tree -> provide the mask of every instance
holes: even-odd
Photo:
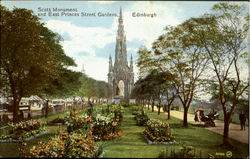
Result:
[[[151,51],[150,51],[144,46],[142,46],[139,50],[138,52],[139,56],[137,63],[137,67],[139,68],[139,75],[143,78],[150,74],[150,72],[152,76],[153,75],[152,73],[157,70],[156,69],[155,64],[154,57]],[[140,92],[141,96],[142,98],[143,96],[143,101],[146,99],[148,99],[148,109],[149,107],[150,98],[151,100],[152,111],[154,111],[154,104],[157,98],[158,98],[156,94],[151,92],[154,90],[150,88],[155,87],[154,83],[150,76],[148,76],[148,82],[144,80],[147,80],[145,79],[139,82],[145,83],[142,86],[146,88],[142,88],[146,91]]]
[[[176,27],[171,27],[167,26],[165,29],[166,33],[160,36],[153,44],[153,49],[154,53],[157,57],[154,62],[157,67],[163,72],[170,71],[173,77],[172,81],[177,94],[182,104],[184,109],[183,126],[188,126],[187,120],[187,116],[188,110],[192,101],[197,90],[197,87],[201,79],[202,74],[207,66],[208,60],[207,56],[204,53],[199,43],[192,34],[187,32],[187,27],[180,25]]]
[[[174,83],[173,79],[175,79],[175,77],[170,73],[172,72],[167,71],[165,72],[163,72],[163,76],[165,80],[165,91],[166,101],[166,105],[167,107],[165,109],[167,108],[168,115],[168,119],[170,119],[170,113],[171,105],[174,101],[177,96],[177,92],[174,87]]]
[[[13,121],[18,122],[19,103],[23,97],[26,97],[35,94],[37,94],[45,88],[49,86],[53,80],[57,79],[60,75],[60,70],[64,67],[72,64],[74,61],[65,55],[60,44],[59,43],[61,39],[60,36],[52,32],[39,22],[39,18],[33,14],[31,10],[15,8],[11,11],[0,5],[1,11],[1,60],[1,77],[3,77],[7,83],[10,89],[11,95],[13,98]]]
[[[108,83],[104,81],[96,81],[97,85],[97,96],[99,100],[99,105],[100,103],[100,99],[103,98],[108,98],[110,94],[111,90]]]
[[[145,76],[151,71],[154,69],[154,63],[152,59],[153,59],[153,57],[151,51],[150,51],[144,46],[143,46],[139,48],[138,52],[139,56],[137,62],[137,66],[139,69],[139,74],[141,77]]]
[[[219,86],[219,97],[224,116],[224,124],[223,145],[231,145],[228,141],[229,127],[232,116],[237,105],[244,91],[249,87],[249,83],[242,80],[241,73],[240,63],[243,64],[244,57],[246,57],[246,39],[249,28],[249,22],[248,24],[249,16],[247,10],[242,6],[237,5],[228,3],[221,3],[213,6],[211,14],[206,14],[199,18],[193,18],[185,23],[190,26],[189,31],[196,35],[197,40],[199,40],[202,45],[205,49],[211,61],[211,67],[215,75],[212,81]],[[230,108],[226,106],[226,103],[231,100],[233,105]],[[230,98],[226,97],[228,96],[227,90],[231,90],[229,94]]]
[[[166,91],[165,79],[164,74],[160,72],[157,70],[152,70],[146,77],[142,78],[139,79],[135,84],[135,86],[132,92],[132,96],[136,98],[137,99],[142,100],[142,104],[145,105],[146,98],[147,99],[152,99],[152,105],[151,103],[152,109],[152,113],[154,110],[154,103],[157,99],[158,101],[158,114],[160,114],[160,110],[162,101],[163,94],[164,96]]]
[[[83,103],[83,98],[86,97],[88,98],[88,101],[90,101],[90,99],[94,97],[98,98],[100,104],[100,99],[103,98],[108,98],[111,94],[111,88],[107,82],[102,81],[98,81],[92,78],[87,76],[83,71],[80,80],[81,82],[80,86],[76,92],[75,96],[80,96]]]

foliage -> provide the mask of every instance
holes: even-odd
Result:
[[[122,135],[122,131],[120,129],[122,118],[123,107],[118,105],[112,105],[111,109],[111,113],[107,114],[97,114],[94,119],[93,124],[93,135],[95,140],[109,140],[118,137]],[[110,109],[108,106],[107,109]],[[109,111],[105,111],[103,112],[107,112]]]
[[[27,138],[31,136],[33,136],[40,133],[46,129],[41,121],[42,120],[30,120],[26,121],[17,123],[10,123],[8,124],[10,128],[9,133],[5,135],[1,135],[0,138],[1,139],[17,139],[15,140],[22,138]]]
[[[92,110],[91,117],[89,113],[85,113],[85,111],[84,110],[72,111],[71,112],[69,117],[67,117],[68,124],[67,129],[69,133],[75,133],[86,134],[86,133],[91,127],[93,130],[93,136],[94,140],[109,140],[117,137],[121,135],[122,133],[120,129],[120,125],[122,118],[123,107],[118,105],[111,105],[113,106],[107,105],[100,107],[103,109],[92,108],[91,112]]]
[[[217,84],[219,89],[219,97],[221,105],[224,115],[224,133],[223,144],[228,146],[229,127],[231,119],[240,98],[244,92],[249,86],[249,82],[244,81],[241,75],[242,71],[241,71],[244,66],[243,60],[246,60],[246,50],[247,46],[246,39],[248,34],[249,28],[249,20],[248,22],[249,15],[247,9],[243,6],[239,6],[238,4],[224,3],[220,3],[213,6],[211,14],[206,14],[198,18],[192,18],[183,24],[188,28],[188,32],[194,34],[199,42],[205,50],[211,62],[211,70],[214,72],[215,76],[211,79],[210,84]],[[232,107],[226,107],[226,103],[232,100]],[[228,89],[231,93],[228,97]]]
[[[51,121],[50,123],[63,123],[63,125],[66,121],[64,119],[57,117],[57,118]]]
[[[108,83],[103,81],[98,81],[90,77],[89,77],[84,73],[83,72],[80,78],[81,82],[80,86],[74,95],[79,96],[83,99],[83,97],[88,97],[88,99],[93,98],[95,97],[100,99],[101,98],[106,98],[110,97],[111,93],[111,91],[110,87]]]
[[[97,157],[96,154],[98,147],[94,145],[94,143],[92,139],[91,130],[88,135],[89,136],[84,136],[80,134],[75,133],[69,134],[66,132],[60,132],[59,136],[52,138],[49,142],[45,144],[46,143],[39,142],[37,146],[33,146],[30,150],[26,156],[26,157],[30,157],[41,158],[41,157],[50,158],[64,157],[71,158],[90,158]]]
[[[125,107],[129,107],[131,105],[128,103],[123,101],[123,102],[120,103],[121,106]]]
[[[92,117],[87,115],[88,114],[83,114],[79,116],[72,115],[69,119],[68,117],[68,123],[69,123],[67,127],[67,130],[69,133],[74,132],[80,129],[81,129],[80,132],[85,131],[87,131],[89,129],[89,125],[92,120]]]
[[[141,126],[147,125],[146,124],[149,119],[149,118],[146,114],[142,113],[144,114],[137,114],[135,117],[136,121],[136,125]]]
[[[13,121],[18,123],[18,117],[19,103],[23,97],[27,97],[36,94],[46,94],[46,96],[65,95],[69,95],[72,89],[75,89],[75,84],[78,79],[78,73],[68,70],[67,67],[76,65],[70,57],[66,56],[60,44],[62,38],[57,34],[51,31],[43,25],[46,25],[40,22],[38,17],[30,10],[19,8],[15,8],[11,11],[0,5],[1,13],[1,56],[0,60],[1,78],[5,81],[5,85],[11,93],[11,97],[13,97],[13,105],[14,109],[13,114]]]
[[[169,124],[160,120],[152,120],[152,119],[148,121],[145,128],[144,133],[151,141],[164,142],[168,142],[174,140],[174,137],[172,136]]]

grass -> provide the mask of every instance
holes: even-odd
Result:
[[[154,158],[158,157],[158,153],[154,153],[156,152],[160,152],[161,150],[165,150],[165,146],[149,145],[146,142],[142,134],[143,130],[144,132],[144,127],[142,127],[136,126],[136,122],[133,118],[133,115],[131,115],[132,112],[128,110],[128,108],[125,109],[125,113],[123,116],[122,126],[121,128],[123,132],[122,136],[112,141],[108,141],[104,146],[105,153],[105,157],[110,158],[118,158],[116,157],[123,158],[135,158],[141,157]]]
[[[221,153],[225,153],[230,150],[233,154],[232,158],[246,158],[248,155],[248,144],[244,144],[231,139],[230,141],[234,147],[233,149],[224,148],[219,145],[222,143],[222,136],[202,128],[191,126],[191,125],[186,128],[182,127],[182,121],[173,117],[169,120],[167,120],[167,115],[163,113],[157,116],[157,111],[153,112],[145,110],[150,119],[158,119],[167,121],[170,125],[172,133],[178,143],[178,146],[154,145],[148,145],[142,134],[144,127],[140,126],[136,126],[136,122],[133,118],[132,112],[129,108],[125,108],[125,111],[123,115],[123,119],[121,128],[123,132],[122,136],[113,140],[99,143],[103,143],[103,148],[105,152],[105,158],[158,158],[164,151],[169,150],[175,148],[176,152],[180,151],[181,144],[186,144],[186,145],[195,147],[196,151],[200,153],[200,149],[202,158],[207,158],[208,154]],[[28,149],[35,145],[40,141],[47,142],[50,138],[55,136],[58,132],[60,128],[65,130],[65,126],[48,126],[49,134],[36,138],[32,140],[27,143]],[[0,143],[0,157],[18,157],[18,145],[15,143]],[[53,114],[55,115],[50,115],[48,121],[55,119],[59,114]],[[65,116],[65,112],[64,114],[60,114],[60,118],[61,117]]]
[[[233,149],[222,147],[219,145],[222,143],[223,137],[220,135],[210,131],[203,128],[192,126],[190,125],[186,128],[182,127],[182,121],[178,119],[172,117],[170,120],[167,120],[167,114],[162,113],[159,115],[157,115],[157,112],[152,112],[145,110],[148,115],[150,119],[159,119],[164,120],[168,122],[171,128],[173,136],[175,136],[176,140],[179,144],[179,146],[176,146],[176,149],[179,149],[181,144],[186,144],[184,145],[192,146],[196,148],[197,152],[201,150],[203,158],[207,158],[209,153],[210,154],[221,153],[225,153],[228,151],[232,151],[233,156],[231,157],[236,158],[246,158],[248,155],[248,144],[241,143],[235,140],[231,139],[229,140],[232,145],[234,146]]]

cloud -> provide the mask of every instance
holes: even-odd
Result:
[[[93,78],[97,80],[107,81],[108,67],[109,62],[108,59],[99,57],[87,56],[82,56],[80,57],[74,58],[75,61],[78,66],[77,68],[75,67],[70,69],[72,69],[77,71],[81,71],[84,66],[84,68],[85,72],[88,76]]]
[[[115,33],[110,30],[103,27],[80,27],[73,24],[71,22],[58,20],[50,20],[46,22],[46,27],[62,35],[66,33],[69,37],[64,41],[62,43],[64,49],[67,54],[72,57],[76,56],[79,52],[85,52],[92,56],[96,55],[94,47],[95,48],[104,48],[106,45],[115,41]]]
[[[64,49],[66,54],[71,57],[75,60],[78,66],[72,69],[79,71],[82,69],[83,64],[85,69],[86,74],[98,80],[103,80],[107,81],[108,65],[108,58],[103,57],[105,56],[100,57],[100,50],[104,49],[108,44],[115,43],[118,26],[118,18],[114,18],[111,28],[107,28],[99,26],[94,27],[78,26],[68,21],[56,20],[48,20],[45,25],[50,29],[62,35],[67,35],[62,43]],[[180,23],[175,17],[176,13],[182,11],[173,2],[169,5],[162,5],[161,2],[135,2],[128,8],[124,8],[123,11],[124,26],[125,32],[127,39],[127,49],[128,53],[133,55],[133,59],[135,63],[137,55],[136,57],[135,55],[141,45],[145,45],[150,49],[152,43],[162,32],[164,27],[168,25],[176,25]],[[133,17],[132,14],[133,12],[140,13],[155,13],[158,15],[152,18],[148,17]],[[138,69],[134,63],[135,82],[138,77]],[[106,3],[106,1],[99,1],[95,3]],[[108,1],[108,3],[113,3],[113,1]],[[128,59],[130,60],[130,54]],[[113,51],[116,49],[109,50]],[[132,45],[131,47],[129,43]],[[115,44],[113,47],[115,48]]]
[[[131,41],[135,39],[139,40],[143,40],[145,41],[143,45],[145,45],[150,48],[153,41],[161,34],[162,34],[163,28],[168,25],[176,25],[181,23],[177,20],[175,16],[177,12],[181,12],[182,10],[175,5],[174,3],[167,5],[162,5],[161,3],[145,2],[135,2],[130,8],[123,11],[124,27],[127,37],[127,41]],[[150,18],[152,17],[133,17],[132,14],[135,13],[156,13],[156,17]],[[112,30],[116,30],[118,25],[118,20],[115,20],[112,26]]]

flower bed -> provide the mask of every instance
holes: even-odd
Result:
[[[85,134],[90,128],[90,126],[93,130],[93,136],[94,140],[110,140],[114,138],[119,137],[122,133],[121,129],[120,131],[120,126],[122,118],[122,107],[117,105],[110,105],[112,106],[107,106],[107,108],[97,109],[93,109],[91,113],[79,113],[81,114],[70,113],[70,116],[66,118],[68,124],[67,125],[67,131],[70,133],[76,133]]]
[[[160,121],[161,120],[149,120],[146,125],[144,132],[145,136],[152,142],[172,142],[174,141],[174,137],[172,136],[170,128],[168,123]]]
[[[58,126],[63,125],[65,125],[66,121],[63,119],[58,117],[58,118],[55,119],[48,123],[48,125]]]
[[[136,115],[140,114],[141,111],[139,110],[142,109],[138,106],[133,106],[131,107],[132,111],[132,115]]]
[[[81,129],[84,130],[88,130],[89,126],[89,122],[90,124],[92,120],[92,117],[87,115],[88,114],[81,114],[79,115],[72,115],[68,118],[67,119],[68,124],[67,129],[68,132],[70,133],[77,130]]]
[[[10,129],[6,135],[1,135],[0,138],[1,141],[0,142],[17,142],[20,138],[24,138],[27,142],[28,141],[34,138],[45,134],[48,133],[45,129],[44,124],[42,124],[41,120],[28,120],[30,121],[20,122],[15,124],[13,123],[9,124]]]
[[[104,116],[106,115],[97,114],[97,115],[93,122],[93,135],[95,140],[109,140],[120,136],[122,133],[119,127],[120,127],[120,116],[117,116],[113,113],[109,113],[111,114]]]
[[[141,126],[147,125],[146,124],[149,119],[147,115],[145,114],[139,114],[135,116],[136,124],[136,125]]]
[[[80,134],[76,133],[72,133],[70,134],[66,132],[60,132],[59,136],[56,137],[51,139],[48,143],[44,143],[40,142],[37,146],[33,146],[26,154],[25,157],[34,158],[39,158],[43,157],[48,158],[53,158],[57,157],[64,158],[94,158],[98,157],[103,153],[99,151],[98,152],[98,147],[94,144],[92,136],[92,130],[90,130],[87,136]]]
[[[25,141],[29,141],[37,137],[47,134],[49,132],[46,130],[39,133],[36,133],[36,134],[25,139],[23,140]],[[10,138],[6,140],[0,140],[0,143],[13,143],[18,142],[21,140],[17,140],[15,139]]]

